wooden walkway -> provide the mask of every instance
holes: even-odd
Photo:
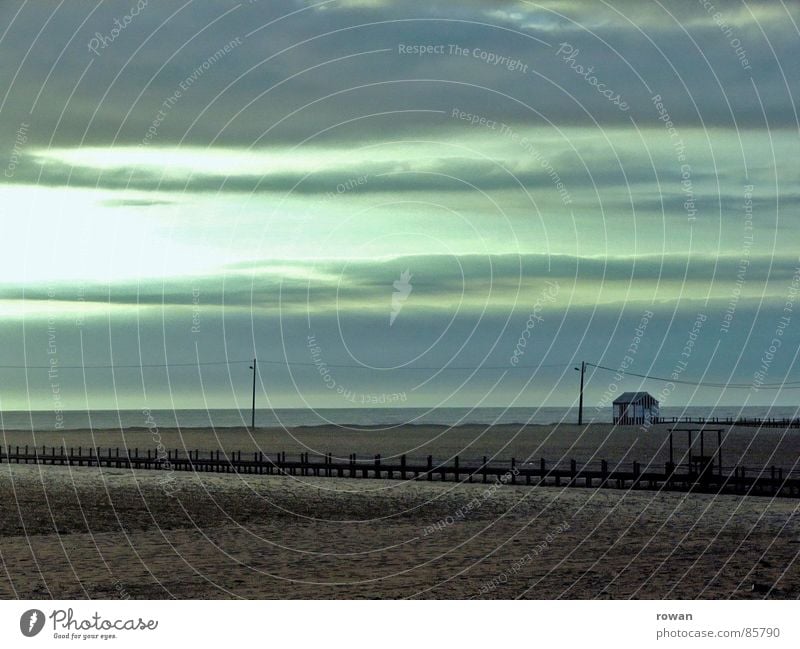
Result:
[[[737,418],[727,417],[660,417],[653,423],[664,424],[670,423],[675,424],[714,424],[738,426],[766,428],[800,428],[800,418],[753,418],[739,417]]]
[[[491,461],[485,457],[480,461],[462,462],[458,456],[442,463],[435,462],[431,455],[425,459],[408,461],[404,455],[385,463],[379,454],[365,461],[353,454],[346,460],[329,454],[312,456],[302,452],[299,457],[287,459],[286,453],[244,455],[240,452],[231,453],[167,450],[141,452],[137,449],[85,449],[8,447],[0,450],[0,463],[7,463],[150,470],[275,475],[496,483],[526,485],[659,490],[789,497],[800,498],[800,472],[785,472],[781,467],[748,468],[737,466],[726,469],[718,464],[693,461],[687,464],[665,463],[663,468],[642,467],[637,461],[623,466],[606,460],[581,465],[574,460],[553,465],[542,459],[535,462]]]

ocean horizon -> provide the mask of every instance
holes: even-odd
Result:
[[[256,410],[256,428],[277,427],[291,428],[330,425],[383,429],[408,425],[438,425],[445,426],[472,425],[517,424],[548,425],[577,422],[578,409],[571,407],[449,407],[427,408],[407,407],[377,408],[285,408]],[[20,430],[51,431],[68,430],[146,428],[154,424],[160,428],[229,428],[250,426],[251,411],[232,409],[122,409],[118,410],[24,411],[0,411],[0,427],[3,431]],[[661,407],[661,417],[723,418],[795,418],[800,416],[800,408],[789,406],[702,406],[670,407]],[[593,407],[584,407],[584,422],[589,423],[612,423],[611,408],[606,407],[598,411]]]

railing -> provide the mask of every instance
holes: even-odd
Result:
[[[551,463],[543,458],[520,462],[515,458],[505,461],[487,459],[462,461],[458,456],[439,462],[429,455],[423,460],[402,455],[385,462],[379,454],[362,460],[352,453],[348,458],[301,453],[297,459],[289,458],[283,452],[272,455],[256,452],[242,456],[242,452],[158,450],[121,449],[71,448],[0,448],[0,463],[100,467],[120,469],[330,477],[469,482],[554,486],[693,491],[793,497],[800,497],[800,474],[775,466],[760,469],[738,466],[725,468],[716,463],[701,464],[697,463],[675,464],[668,462],[656,468],[635,461],[624,465],[603,460],[581,464],[574,460]]]
[[[694,417],[687,416],[683,417],[659,417],[654,419],[653,423],[663,424],[668,423],[709,424],[717,424],[756,427],[800,428],[800,418],[772,418],[722,417]]]

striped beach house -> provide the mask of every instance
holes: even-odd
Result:
[[[613,423],[623,425],[639,425],[647,423],[657,423],[659,415],[659,402],[651,395],[647,392],[625,392],[613,401]]]

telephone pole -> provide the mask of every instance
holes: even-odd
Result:
[[[580,372],[580,383],[579,404],[579,408],[578,425],[583,425],[583,406],[584,386],[585,364],[582,360],[580,368],[575,367],[574,369]]]
[[[250,367],[253,371],[252,394],[251,426],[251,429],[255,430],[255,420],[256,398],[256,386],[257,364],[257,359],[253,358],[253,363]]]

